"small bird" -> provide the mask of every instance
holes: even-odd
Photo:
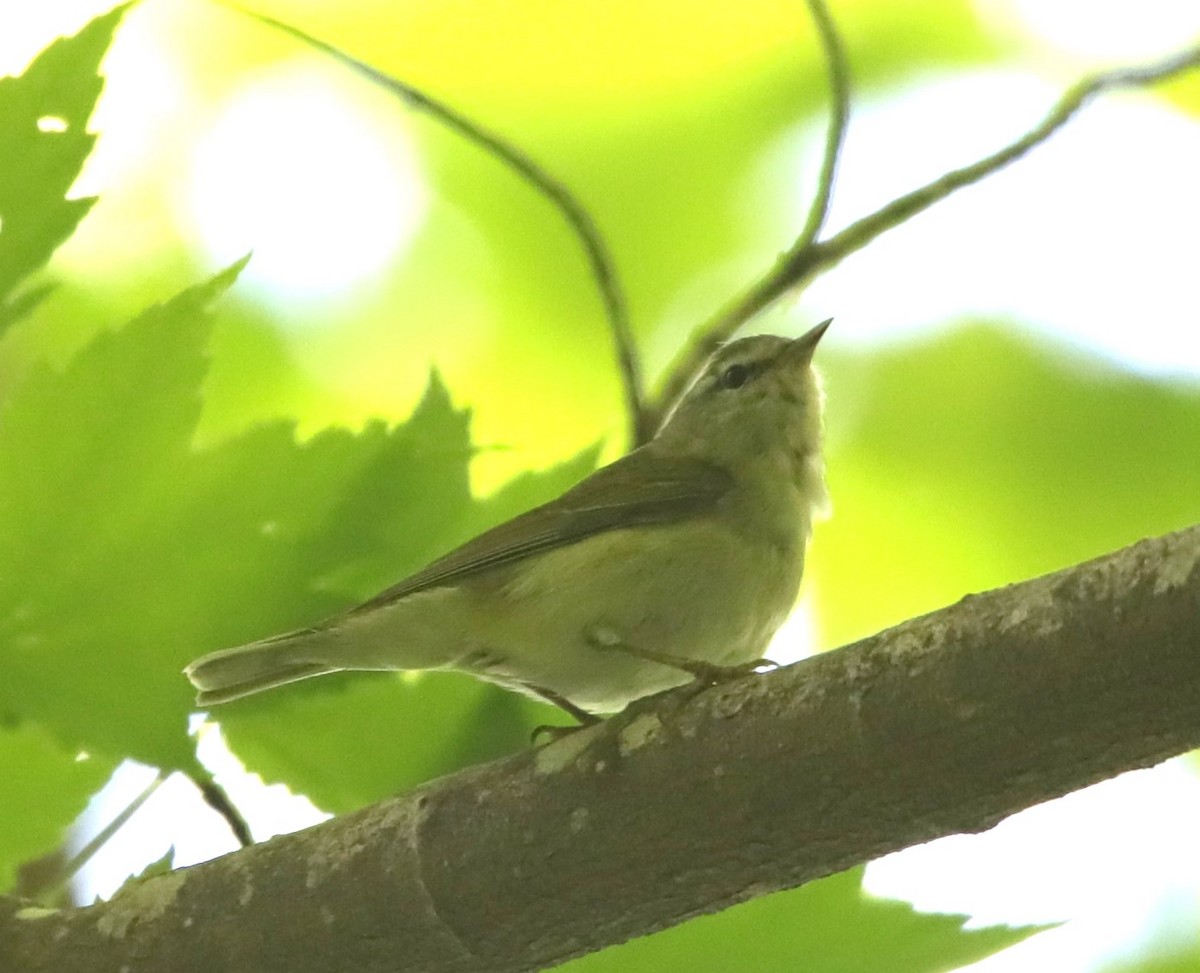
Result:
[[[183,670],[198,691],[197,706],[211,706],[313,676],[346,670],[446,670],[464,672],[558,705],[585,724],[638,698],[690,682],[752,669],[796,602],[812,521],[827,503],[821,447],[823,394],[811,358],[829,320],[795,339],[759,334],[720,347],[653,440],[584,479],[556,499],[488,530],[357,607],[305,629],[205,655]]]

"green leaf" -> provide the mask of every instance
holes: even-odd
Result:
[[[1117,960],[1106,964],[1098,969],[1098,973],[1196,973],[1200,968],[1200,943],[1193,927],[1190,931],[1185,942],[1181,943],[1177,940],[1168,944],[1148,943],[1143,946],[1142,955],[1133,958]]]
[[[92,198],[66,199],[66,194],[78,176],[95,140],[85,129],[103,85],[98,69],[115,30],[129,5],[125,4],[93,20],[73,37],[57,39],[35,59],[20,78],[0,78],[0,145],[4,146],[3,163],[0,167],[0,334],[31,309],[46,292],[45,288],[14,293],[22,280],[46,263],[56,248],[65,241],[96,200]]]
[[[49,727],[69,746],[114,756],[134,755],[157,766],[183,766],[190,751],[184,733],[184,690],[169,691],[179,672],[164,674],[162,646],[171,642],[178,610],[189,603],[191,566],[180,552],[177,513],[189,494],[179,492],[193,460],[188,446],[199,409],[199,386],[204,370],[203,351],[209,324],[203,309],[236,278],[240,264],[142,315],[125,329],[100,336],[60,373],[43,366],[33,371],[0,408],[0,606],[0,661],[7,675],[0,687],[0,712]]]
[[[601,452],[601,445],[596,445],[554,468],[544,471],[523,473],[508,482],[492,496],[480,501],[477,508],[477,533],[541,504],[572,487],[595,469]]]
[[[150,878],[166,874],[172,871],[175,849],[173,844],[159,858],[148,863],[138,872],[129,876],[115,893],[110,898],[114,897],[129,889],[129,888]]]
[[[5,817],[0,833],[0,893],[12,888],[18,866],[55,849],[61,844],[67,828],[84,809],[88,800],[113,771],[116,762],[95,758],[84,758],[63,749],[44,731],[36,726],[27,725],[0,727],[0,778],[3,782]]]
[[[528,745],[532,731],[540,706],[465,675],[434,673],[406,676],[383,673],[336,674],[224,707],[214,713],[230,746],[248,766],[269,782],[283,781],[329,812],[343,813],[399,792],[418,783],[462,767],[504,755]]]
[[[556,967],[562,973],[602,973],[609,970],[630,973],[685,969],[693,973],[803,969],[808,973],[935,973],[973,962],[1023,940],[1046,927],[963,929],[967,916],[922,914],[906,903],[876,898],[861,890],[863,868],[855,868],[792,890],[776,893]]]
[[[358,433],[332,429],[299,443],[290,422],[268,423],[210,448],[193,448],[210,322],[204,308],[235,278],[240,265],[88,345],[63,371],[35,369],[0,411],[0,522],[10,526],[0,537],[0,657],[8,676],[0,688],[2,710],[47,727],[70,745],[173,769],[192,767],[193,746],[185,731],[193,692],[179,670],[200,653],[310,623],[375,593],[480,530],[564,489],[591,468],[594,451],[545,474],[524,476],[486,502],[473,500],[467,476],[472,455],[467,412],[456,408],[436,374],[408,422],[390,427],[376,420]],[[247,755],[253,768],[311,792],[329,808],[349,808],[408,784],[524,745],[541,708],[464,678],[432,677],[416,682],[378,675],[360,680],[335,678],[219,711],[236,749]],[[388,760],[362,739],[386,740]]]

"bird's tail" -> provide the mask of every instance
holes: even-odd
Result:
[[[309,677],[339,671],[339,667],[319,661],[321,648],[328,638],[328,632],[310,629],[290,633],[236,647],[213,652],[194,661],[183,670],[198,691],[196,701],[198,708],[226,702]]]

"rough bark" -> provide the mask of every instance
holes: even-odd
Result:
[[[40,913],[12,900],[0,900],[0,968],[8,973],[142,971],[513,971],[539,968],[754,897],[800,884],[906,846],[950,833],[982,831],[1015,811],[1127,770],[1151,765],[1200,745],[1200,532],[1199,525],[1036,580],[983,594],[796,666],[717,687],[689,699],[676,693],[555,743],[448,777],[351,815],[134,886],[107,903],[72,911]]]

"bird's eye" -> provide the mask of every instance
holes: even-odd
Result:
[[[734,363],[725,368],[719,379],[721,386],[726,389],[736,389],[744,386],[751,376],[751,369],[744,364]]]

